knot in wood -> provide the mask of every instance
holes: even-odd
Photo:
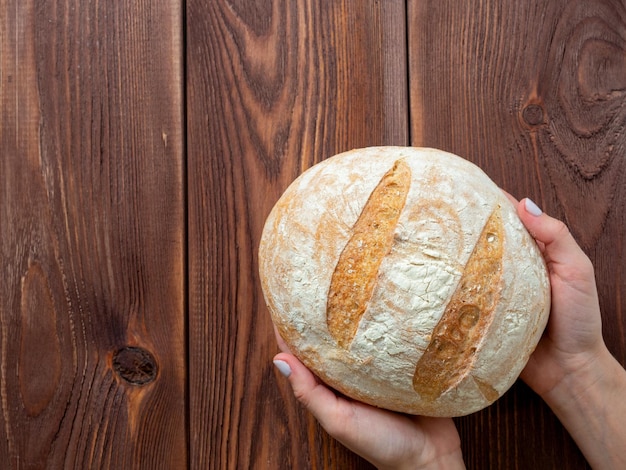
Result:
[[[544,113],[543,109],[540,105],[536,104],[530,104],[524,108],[522,112],[522,116],[524,120],[527,124],[532,126],[536,126],[540,125],[544,123]]]
[[[155,359],[151,353],[144,349],[137,347],[125,347],[114,353],[112,365],[115,372],[125,381],[134,385],[144,385],[150,383],[156,378],[157,370],[157,364]]]

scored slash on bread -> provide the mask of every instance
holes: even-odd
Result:
[[[332,276],[327,305],[327,321],[329,332],[337,341],[340,347],[347,349],[355,336],[362,316],[372,295],[379,267],[383,259],[391,249],[398,220],[405,204],[411,181],[411,169],[405,162],[399,159],[383,177],[372,193],[352,230],[353,234],[343,250]]]
[[[504,233],[499,206],[489,218],[465,267],[464,273],[439,322],[433,330],[431,342],[417,363],[413,380],[413,387],[423,398],[432,401],[461,381],[472,368],[476,351],[492,320],[500,289],[502,270],[503,242]],[[478,379],[479,388],[483,394],[488,393],[493,401],[493,393],[497,393],[489,384],[482,380]]]

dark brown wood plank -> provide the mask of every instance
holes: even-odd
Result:
[[[3,0],[0,4],[0,354],[0,461],[3,468],[185,468],[187,460],[185,405],[184,186],[183,175],[181,2],[106,2]],[[127,345],[145,349],[153,358],[130,351],[118,357],[114,354]]]
[[[436,147],[454,152],[479,164],[499,184],[517,197],[530,196],[551,214],[567,222],[575,236],[595,263],[607,345],[622,364],[626,364],[626,312],[622,299],[626,297],[625,229],[626,177],[626,4],[618,1],[470,1],[466,2],[410,0],[408,26],[410,63],[412,144]],[[462,437],[468,468],[573,469],[587,466],[576,446],[548,408],[521,382],[489,409],[457,421]]]
[[[365,464],[329,437],[295,401],[287,382],[274,371],[271,359],[277,351],[270,320],[258,285],[256,253],[264,219],[283,190],[301,171],[335,153],[358,146],[408,143],[406,66],[405,5],[400,1],[339,1],[267,2],[190,0],[187,5],[189,207],[190,369],[190,461],[193,468],[362,468]]]

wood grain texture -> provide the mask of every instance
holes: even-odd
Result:
[[[565,221],[595,264],[607,345],[622,364],[626,364],[625,310],[622,300],[626,293],[625,237],[626,169],[626,5],[619,1],[501,1],[475,0],[467,2],[409,0],[408,26],[410,63],[412,144],[437,147],[462,155],[480,165],[501,186],[518,197],[530,196],[551,214]],[[468,468],[587,468],[582,455],[548,408],[520,382],[491,408],[457,421],[462,437]]]
[[[596,266],[606,342],[619,361],[626,365],[626,263],[622,262],[626,248],[626,5],[623,0],[470,0],[262,1],[258,0],[81,2],[77,0],[0,0],[0,464],[4,468],[372,468],[335,441],[297,404],[287,383],[270,365],[277,348],[258,284],[256,253],[264,218],[287,185],[303,170],[335,153],[367,145],[425,145],[451,151],[478,163],[496,182],[518,197],[532,196],[546,211],[566,221]],[[581,454],[549,409],[521,382],[494,405],[479,413],[457,420],[468,468],[588,468]]]
[[[405,16],[403,1],[376,2],[320,1],[286,2],[204,1],[192,0],[187,3],[188,128],[189,196],[189,296],[190,451],[192,468],[365,468],[367,464],[330,439],[296,402],[287,382],[275,372],[271,360],[278,350],[258,282],[256,254],[265,217],[286,186],[304,169],[335,153],[359,146],[408,143]]]
[[[179,3],[107,2],[4,0],[0,2],[0,352],[0,460],[2,468],[180,468],[186,465],[184,286],[184,205],[181,62],[181,8]],[[145,349],[152,355],[152,364],[135,360],[134,353],[113,356],[126,345]],[[150,373],[152,382],[143,384],[126,382],[116,371]]]

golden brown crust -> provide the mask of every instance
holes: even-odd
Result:
[[[431,342],[417,364],[413,380],[413,388],[425,400],[432,401],[457,384],[471,371],[476,351],[492,320],[499,293],[502,273],[503,239],[504,232],[499,208],[497,208],[488,220],[469,259],[458,287],[451,298],[443,315],[433,331]]]
[[[327,321],[329,332],[337,341],[340,347],[347,349],[355,336],[359,323],[373,292],[378,270],[383,259],[392,247],[395,229],[405,204],[411,181],[411,172],[409,166],[401,160],[397,160],[394,165],[383,177],[370,196],[352,230],[352,235],[342,252],[332,276],[327,305]]]

